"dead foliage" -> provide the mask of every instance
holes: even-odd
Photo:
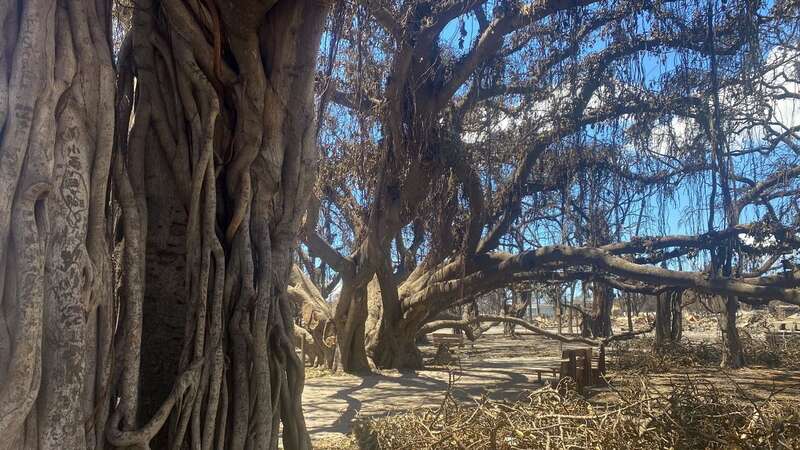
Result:
[[[762,338],[757,338],[745,332],[740,334],[744,354],[748,364],[766,366],[772,368],[779,368],[793,370],[800,370],[800,340],[796,339],[786,339],[778,338],[772,342]]]
[[[654,351],[654,340],[651,336],[638,339],[614,342],[607,351],[607,357],[610,361],[609,366],[615,370],[630,371],[641,373],[670,371],[676,368],[699,367],[720,365],[721,355],[719,346],[708,342],[684,340],[674,343],[669,343],[657,351]]]
[[[358,446],[352,436],[348,435],[336,435],[312,440],[312,448],[315,450],[357,450]]]
[[[643,449],[663,448],[684,449],[781,449],[800,448],[800,405],[783,403],[770,398],[759,402],[718,391],[712,383],[684,380],[662,395],[652,389],[642,377],[635,383],[628,383],[619,393],[620,401],[608,406],[595,406],[571,390],[559,395],[559,390],[548,387],[531,392],[524,400],[512,403],[484,399],[469,403],[459,402],[448,394],[440,407],[357,422],[353,430],[360,449],[582,449],[586,448]]]
[[[654,352],[654,338],[644,337],[639,339],[615,342],[608,349],[607,356],[613,369],[641,373],[672,371],[677,368],[714,367],[719,366],[721,359],[720,344],[711,342],[684,340],[666,345]],[[751,365],[794,370],[800,370],[800,340],[783,340],[775,342],[769,342],[761,336],[751,334],[744,330],[740,330],[740,337],[747,364]]]
[[[308,380],[322,377],[331,376],[336,373],[330,369],[324,367],[320,367],[306,366],[305,369],[305,380]]]

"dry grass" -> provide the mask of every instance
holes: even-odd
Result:
[[[315,367],[305,366],[305,378],[306,380],[328,376],[334,375],[335,373],[329,369],[322,367]]]
[[[609,367],[621,371],[633,371],[638,373],[663,372],[670,371],[677,367],[681,368],[718,366],[721,359],[719,345],[707,342],[697,342],[686,340],[666,346],[657,352],[653,351],[654,340],[651,336],[637,339],[617,342],[610,346],[607,353],[609,360]]]
[[[612,405],[601,407],[594,405],[568,389],[563,393],[548,387],[530,393],[525,400],[512,403],[490,401],[485,399],[472,403],[459,403],[448,395],[439,408],[418,410],[375,420],[363,420],[355,424],[354,433],[362,449],[570,449],[597,448],[634,449],[672,448],[689,449],[762,449],[785,449],[800,448],[800,405],[784,403],[771,399],[757,402],[719,391],[712,383],[685,381],[663,394],[649,388],[646,378],[640,378],[638,383],[629,383],[618,393],[620,401]]]
[[[316,450],[358,450],[358,444],[352,436],[348,435],[341,435],[337,436],[329,437],[314,440],[312,443],[312,448]]]
[[[788,340],[770,343],[763,339],[758,338],[751,336],[748,332],[743,332],[741,338],[746,360],[748,364],[761,365],[773,368],[777,368],[793,370],[800,370],[800,340]]]
[[[632,340],[619,342],[610,347],[607,354],[610,360],[610,367],[616,370],[644,373],[672,371],[676,368],[719,367],[721,359],[720,343],[690,341],[685,339],[680,342],[669,345],[657,352],[653,350],[653,339],[649,337]],[[740,331],[743,350],[748,365],[794,370],[800,369],[800,341],[789,341],[771,345],[763,338],[754,336],[746,331]]]

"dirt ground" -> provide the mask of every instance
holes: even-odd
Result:
[[[561,355],[561,344],[536,335],[522,334],[516,338],[502,336],[502,327],[496,327],[473,344],[467,344],[455,352],[460,362],[450,368],[434,367],[414,372],[385,371],[362,377],[348,375],[311,373],[306,382],[303,399],[306,422],[312,439],[319,447],[340,448],[335,442],[347,442],[346,434],[350,431],[353,420],[359,417],[372,417],[440,404],[449,384],[453,384],[452,394],[463,400],[475,399],[485,395],[496,400],[512,400],[542,386],[537,381],[535,367],[548,366]],[[748,368],[731,372],[712,368],[677,368],[671,372],[648,375],[654,385],[666,387],[687,377],[707,379],[716,385],[745,391],[753,397],[764,398],[774,394],[796,398],[800,393],[800,372],[759,368]],[[612,401],[610,390],[599,390],[591,394],[599,402]],[[613,361],[609,361],[609,378],[612,383],[623,380],[626,376],[613,370]],[[687,337],[691,339],[714,339],[709,333],[699,333],[695,336],[690,332]],[[432,356],[435,350],[432,346],[422,346],[424,355]]]

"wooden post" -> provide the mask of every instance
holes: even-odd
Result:
[[[606,374],[605,357],[605,346],[601,345],[599,349],[598,365],[598,369],[596,375],[598,385],[601,381],[602,376]]]
[[[592,365],[593,351],[591,347],[584,349],[584,371],[585,375],[584,377],[586,386],[594,386],[594,378],[592,369]]]
[[[582,389],[579,383],[577,371],[576,351],[567,349],[562,352],[562,360],[568,360],[561,363],[561,367],[559,379],[559,382],[568,377],[572,378],[578,385],[578,390]]]
[[[569,303],[570,307],[568,313],[568,319],[569,325],[568,329],[570,334],[574,334],[573,323],[573,310],[574,302],[575,284],[570,285],[570,294]]]

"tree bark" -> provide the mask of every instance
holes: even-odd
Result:
[[[367,299],[367,288],[361,286],[357,287],[353,286],[354,282],[348,277],[343,276],[342,287],[335,309],[336,341],[341,367],[344,372],[355,374],[369,372],[371,368],[367,359],[366,344],[366,321],[368,316]]]
[[[170,395],[180,358],[188,305],[186,290],[186,231],[187,217],[180,202],[172,195],[176,190],[173,179],[161,164],[148,157],[145,169],[148,175],[145,188],[147,192],[140,199],[148,198],[145,248],[146,246],[144,292],[142,314],[142,326],[141,379],[148,381],[140,386],[141,401],[139,417],[150,418]],[[168,434],[164,428],[150,444],[156,448],[168,447]]]
[[[682,309],[681,305],[683,290],[668,290],[659,294],[656,299],[656,321],[655,326],[656,336],[654,346],[656,350],[661,350],[666,347],[668,343],[674,343],[680,340],[682,333]]]
[[[628,328],[628,332],[633,332],[632,308],[632,297],[630,293],[626,293],[626,312]]]
[[[398,288],[391,271],[391,267],[387,264],[377,272],[375,279],[371,282],[370,305],[374,305],[374,320],[370,328],[371,337],[367,350],[377,368],[396,368],[406,370],[414,370],[422,368],[422,357],[416,345],[416,339],[424,314],[419,311],[412,315],[402,316],[398,294]]]
[[[531,296],[531,291],[525,290],[527,291],[518,292],[514,291],[514,303],[512,309],[511,307],[512,317],[520,319],[524,319],[526,312],[530,310]],[[507,330],[507,334],[511,336],[516,336],[516,324],[512,322],[504,322],[504,331]]]
[[[599,282],[593,282],[592,285],[593,298],[592,309],[589,319],[588,329],[590,330],[593,337],[608,337],[612,334],[611,315],[611,311],[613,304],[613,293],[611,288],[606,284]],[[584,316],[584,321],[588,318]]]
[[[122,296],[128,318],[122,322],[125,337],[116,350],[127,367],[118,384],[120,400],[105,433],[112,445],[210,449],[277,448],[280,434],[285,448],[310,448],[301,406],[304,368],[294,349],[295,330],[288,286],[299,224],[313,183],[316,146],[313,92],[317,52],[329,4],[311,1],[243,2],[228,4],[141,0],[134,12],[133,27],[119,55],[118,108],[118,154],[114,167],[114,186],[120,198],[127,273],[148,275],[129,282],[131,289]],[[139,348],[146,349],[139,371]],[[171,386],[171,390],[152,389],[151,385]],[[172,367],[172,374],[158,368]]]
[[[0,438],[0,449],[97,448],[103,446],[112,362],[111,346],[116,307],[112,294],[113,285],[107,214],[109,171],[113,140],[114,76],[110,45],[110,3],[102,1],[33,1],[0,1],[0,23],[4,24],[0,44],[0,238]]]
[[[329,369],[333,369],[336,345],[336,330],[331,309],[315,285],[298,267],[294,265],[289,279],[288,296],[299,312],[299,316],[302,322],[301,327],[295,326],[295,339],[303,338],[305,352],[312,356],[311,365],[316,366],[323,365]],[[304,342],[310,339],[310,343]]]
[[[723,310],[719,317],[719,322],[722,338],[722,354],[721,367],[734,368],[742,368],[745,364],[744,355],[736,323],[736,316],[738,308],[738,298],[730,296],[723,299]]]
[[[512,292],[512,296],[511,305],[503,294],[499,297],[501,301],[502,315],[505,316],[509,316],[513,309],[512,306],[515,301],[515,293]],[[514,334],[513,330],[508,322],[504,322],[503,328],[503,334],[506,336],[513,336]]]
[[[670,339],[674,342],[678,342],[682,339],[683,323],[683,304],[682,306],[683,290],[678,290],[672,297],[672,305],[671,310],[672,314],[671,329]]]

